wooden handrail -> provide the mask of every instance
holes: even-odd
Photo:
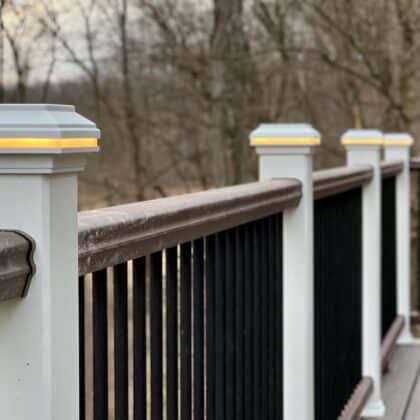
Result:
[[[35,271],[35,265],[33,260],[34,242],[27,236],[19,232],[6,231],[2,230],[0,233],[0,302],[12,299],[26,296],[30,283],[32,277]]]
[[[413,171],[420,171],[420,157],[415,157],[410,160],[410,169]]]
[[[89,211],[79,213],[79,273],[84,274],[95,271],[155,252],[185,242],[221,231],[280,212],[287,208],[296,207],[301,197],[301,182],[291,179],[285,179],[253,183],[196,193]]]
[[[393,160],[395,161],[387,161],[381,162],[381,169],[382,177],[383,179],[390,178],[399,174],[403,170],[404,166],[403,162],[398,160]]]
[[[394,176],[399,174],[404,169],[404,165],[402,161],[400,160],[390,160],[385,162],[381,162],[381,167],[382,179],[391,178]]]
[[[404,326],[404,318],[401,316],[397,316],[388,331],[383,340],[381,348],[381,362],[382,372],[385,372],[387,368],[393,351],[398,338]]]
[[[363,165],[365,166],[342,167],[318,171],[314,172],[313,178],[314,182],[314,196],[315,200],[321,199],[360,187],[370,182],[373,176],[373,168],[368,165]]]
[[[359,420],[363,409],[373,390],[373,380],[369,377],[364,377],[359,383],[353,393],[353,394],[343,410],[338,420]]]

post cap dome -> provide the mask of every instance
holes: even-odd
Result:
[[[399,147],[400,146],[406,146],[411,147],[414,143],[414,139],[410,134],[406,133],[386,133],[384,139],[384,145],[388,147],[389,146]]]
[[[7,153],[13,151],[22,153],[27,152],[43,153],[47,151],[52,152],[76,152],[97,151],[100,131],[94,123],[76,112],[75,107],[70,105],[36,104],[0,104],[0,152]]]
[[[262,124],[250,134],[250,144],[254,146],[310,146],[319,145],[321,142],[321,138],[320,133],[309,124],[288,124],[273,123],[269,124]]]
[[[352,129],[345,132],[342,137],[341,141],[343,145],[383,145],[384,139],[384,135],[381,131],[373,129]]]

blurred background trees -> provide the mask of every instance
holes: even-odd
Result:
[[[43,102],[74,103],[81,112],[97,122],[102,130],[102,153],[92,157],[81,183],[81,204],[83,208],[139,200],[248,181],[256,177],[255,153],[248,147],[247,135],[258,123],[273,121],[310,122],[323,133],[323,153],[318,154],[316,161],[318,168],[341,164],[344,158],[337,138],[349,127],[377,127],[387,131],[404,130],[420,135],[420,0],[220,0],[0,0],[0,101],[5,102]]]

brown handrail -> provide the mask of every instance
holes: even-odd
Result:
[[[33,260],[34,242],[28,237],[22,233],[2,230],[0,233],[0,302],[26,296],[32,276],[35,271],[35,266]]]
[[[370,182],[373,176],[373,170],[371,166],[367,165],[362,166],[346,167],[342,167],[318,171],[314,172],[313,178],[314,182],[314,197],[316,200],[324,198],[360,187]]]
[[[363,409],[365,405],[373,390],[373,380],[369,377],[364,377],[359,383],[349,401],[343,410],[338,420],[359,420]]]
[[[404,326],[404,318],[401,316],[397,316],[388,331],[383,340],[381,348],[381,362],[382,372],[386,371],[393,351],[395,347],[398,338]]]
[[[198,238],[274,214],[297,205],[301,197],[301,183],[293,178],[253,183],[196,193],[89,211],[79,213],[79,273],[84,274],[111,266]]]
[[[420,157],[415,157],[410,160],[410,169],[413,171],[419,171],[420,169]]]
[[[392,160],[394,161],[387,161],[381,162],[381,167],[382,179],[385,179],[393,177],[397,175],[403,171],[404,165],[402,161],[396,160]]]

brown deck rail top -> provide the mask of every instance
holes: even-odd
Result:
[[[287,208],[294,207],[298,204],[301,197],[301,182],[291,179],[276,180],[260,182],[171,197],[83,212],[79,212],[79,273],[84,274],[105,268],[201,237],[280,212]]]
[[[371,181],[373,174],[373,168],[369,165],[360,165],[362,166],[345,167],[341,167],[313,172],[314,186],[314,197],[316,200],[324,198],[360,187]]]
[[[415,157],[410,160],[410,166],[411,170],[418,171],[420,170],[420,157]]]
[[[403,170],[404,166],[403,162],[399,160],[393,160],[391,161],[386,161],[381,163],[381,169],[382,177],[383,179],[390,178],[394,176],[399,174]]]
[[[26,295],[30,282],[32,276],[35,271],[35,266],[33,260],[34,243],[29,238],[18,232],[0,230],[0,302],[11,299],[22,297]]]

